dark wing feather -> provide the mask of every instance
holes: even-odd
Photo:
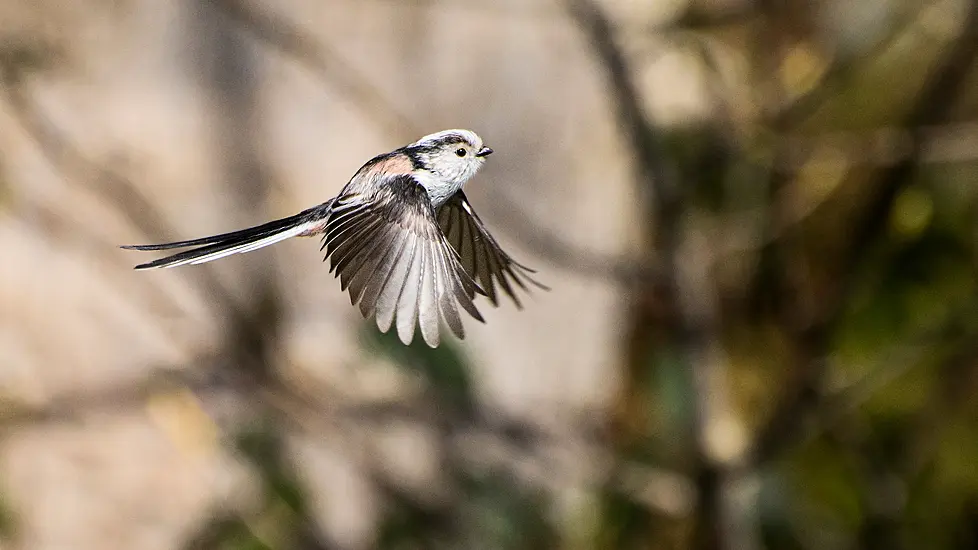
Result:
[[[510,297],[519,309],[522,305],[511,282],[526,292],[528,283],[544,290],[549,288],[530,277],[535,271],[513,260],[497,243],[476,213],[462,191],[458,191],[439,208],[437,216],[439,225],[452,247],[456,250],[467,273],[483,289],[494,306],[498,304],[497,285]]]
[[[439,227],[426,190],[411,175],[397,175],[379,183],[375,193],[339,196],[334,205],[336,215],[329,219],[324,230],[324,246],[331,270],[339,277],[343,288],[349,290],[351,299],[365,317],[375,316],[378,327],[385,332],[395,325],[400,339],[406,344],[411,342],[418,326],[427,345],[434,347],[439,344],[439,321],[443,320],[457,337],[465,337],[457,305],[481,321],[481,317],[473,302],[473,297],[482,291],[467,273],[454,249]]]

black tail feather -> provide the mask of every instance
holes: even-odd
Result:
[[[249,239],[266,236],[301,222],[308,213],[307,211],[295,215],[265,223],[257,226],[202,238],[158,244],[140,245],[121,245],[123,249],[146,251],[163,250],[213,244],[233,243],[237,244]]]
[[[331,203],[327,202],[294,215],[249,228],[196,239],[151,245],[124,245],[123,249],[146,251],[163,250],[186,247],[197,247],[136,266],[136,270],[171,267],[207,262],[233,254],[255,250],[286,239],[305,234],[309,230],[315,231],[319,224],[329,216]]]
[[[212,244],[195,248],[142,264],[136,265],[133,269],[140,270],[158,268],[186,260],[197,258],[232,248],[264,236],[260,235],[252,235],[228,238],[220,242],[212,242]],[[138,248],[122,247],[139,250],[156,250],[160,248],[148,248],[146,249]],[[214,236],[196,240],[201,241],[210,239],[214,239],[218,236]],[[196,242],[194,241],[183,241],[186,242]]]

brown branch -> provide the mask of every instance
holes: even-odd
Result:
[[[871,249],[884,233],[894,204],[901,191],[912,182],[925,147],[920,135],[914,134],[910,144],[910,152],[906,157],[880,173],[872,187],[876,189],[875,197],[856,222],[838,263],[837,276],[838,284],[819,300],[817,308],[798,327],[802,369],[794,388],[786,393],[775,408],[770,421],[760,429],[754,448],[752,460],[756,464],[769,461],[797,441],[799,428],[822,403],[821,388],[830,333],[839,320],[854,289],[859,268]],[[944,123],[968,79],[978,52],[978,0],[969,2],[968,12],[960,33],[926,83],[905,118],[903,126],[913,128]]]
[[[49,205],[26,201],[15,209],[24,223],[35,226],[43,236],[49,239],[54,247],[72,247],[88,259],[93,259],[111,265],[118,263],[119,253],[117,242],[108,242],[89,227],[70,216],[66,216],[63,211]],[[146,302],[153,308],[166,316],[178,315],[178,310],[171,296],[167,295],[162,288],[156,285],[145,285],[133,277],[119,283],[128,290],[124,291],[131,296],[142,294],[146,296]]]
[[[841,423],[886,387],[913,369],[929,363],[936,357],[944,357],[935,368],[940,373],[965,370],[974,366],[978,357],[978,348],[975,331],[967,328],[968,323],[961,320],[968,318],[978,303],[969,301],[962,304],[955,315],[951,315],[946,323],[937,328],[926,331],[911,342],[899,345],[879,355],[874,366],[858,369],[867,371],[865,375],[848,385],[825,394],[806,422],[797,425],[793,441],[796,445],[811,441],[826,431]],[[970,397],[970,388],[954,386],[960,388]],[[949,376],[943,378],[956,381],[961,377]]]
[[[710,251],[696,232],[682,232],[687,208],[678,170],[672,163],[655,125],[645,114],[640,96],[621,48],[617,44],[611,24],[593,0],[567,0],[570,13],[585,32],[600,60],[614,98],[619,121],[634,154],[638,172],[638,180],[650,201],[646,228],[655,248],[651,253],[661,267],[661,279],[635,288],[636,302],[628,343],[627,374],[630,394],[626,396],[626,406],[643,400],[650,345],[664,335],[664,345],[680,352],[685,363],[694,411],[688,428],[693,440],[696,498],[694,548],[751,548],[750,529],[745,523],[746,515],[732,502],[733,467],[726,462],[738,459],[735,453],[724,453],[716,446],[716,425],[732,417],[725,386],[726,366],[720,346],[718,306],[711,297],[716,293],[708,271]],[[683,258],[692,252],[705,252],[707,257]],[[626,437],[641,438],[646,434],[638,432]]]
[[[117,205],[120,213],[142,233],[164,240],[176,240],[174,232],[155,206],[140,192],[138,186],[122,173],[91,159],[68,137],[34,105],[28,96],[26,82],[18,80],[17,84],[6,86],[6,98],[14,118],[52,166],[68,180],[78,183],[108,203]],[[203,269],[194,269],[183,272],[189,277],[193,278],[211,300],[214,312],[225,316],[241,331],[242,338],[259,339],[263,331],[261,324],[227,290],[209,267],[203,265]]]
[[[891,30],[888,34],[876,42],[870,49],[857,59],[835,57],[832,64],[825,70],[817,84],[785,105],[775,110],[771,119],[773,128],[791,128],[811,116],[849,82],[850,78],[860,70],[860,61],[866,59],[875,59],[882,55],[898,41],[913,26],[919,24],[922,14],[936,4],[938,0],[929,0],[912,9],[908,9],[890,26]]]
[[[213,5],[220,9],[229,18],[257,39],[308,68],[360,108],[370,119],[379,120],[387,132],[405,142],[418,134],[418,124],[402,112],[381,94],[357,68],[346,62],[324,43],[319,43],[282,17],[271,13],[270,8],[260,9],[253,5],[250,0],[212,0]]]
[[[481,14],[511,18],[523,18],[542,23],[553,23],[555,16],[561,16],[560,10],[550,4],[531,2],[512,3],[496,2],[459,2],[455,0],[345,0],[350,4],[356,4],[361,5],[368,2],[384,5],[390,7],[399,7],[407,5],[423,9],[456,10],[464,10],[467,14],[477,15]]]
[[[615,99],[617,117],[635,154],[640,179],[652,196],[658,225],[663,228],[675,224],[678,218],[679,196],[678,173],[668,160],[663,146],[654,126],[645,114],[639,92],[633,80],[623,53],[616,43],[612,26],[599,7],[591,0],[566,0],[571,16],[585,32],[601,62]]]
[[[499,216],[506,222],[500,225],[502,231],[519,236],[522,246],[559,268],[584,277],[617,283],[630,288],[638,284],[659,282],[663,276],[661,268],[650,259],[646,261],[616,255],[597,252],[572,243],[556,230],[551,229],[542,225],[525,211],[518,201],[513,200],[504,193],[498,193],[497,200],[488,206],[489,211]]]
[[[143,407],[150,398],[161,393],[179,388],[187,388],[200,395],[218,391],[222,388],[214,384],[212,380],[201,376],[201,371],[174,370],[168,365],[154,371],[153,375],[141,380],[110,386],[93,391],[71,393],[59,396],[49,402],[37,405],[21,404],[7,400],[0,411],[0,436],[10,433],[25,427],[78,422],[91,415],[111,412],[128,411]]]

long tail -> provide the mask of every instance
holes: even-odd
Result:
[[[248,252],[300,235],[310,233],[323,224],[330,212],[330,203],[325,203],[295,215],[265,223],[257,226],[227,233],[190,240],[148,245],[123,245],[123,249],[150,251],[189,247],[195,248],[146,263],[134,267],[138,270],[175,267],[189,264],[193,265],[208,262],[234,254]]]

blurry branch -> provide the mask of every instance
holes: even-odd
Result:
[[[962,365],[974,365],[978,355],[978,346],[975,339],[976,335],[961,331],[960,321],[961,315],[952,315],[947,323],[916,338],[912,342],[900,345],[880,355],[874,365],[865,369],[866,373],[859,379],[845,386],[833,389],[822,388],[820,405],[805,422],[800,422],[784,444],[800,445],[812,440],[847,418],[888,386],[913,369],[933,360],[935,356],[943,356],[935,370],[940,373],[949,372]],[[964,303],[961,312],[967,317],[977,304],[971,301]],[[952,350],[949,354],[945,350],[950,342]]]
[[[728,401],[726,382],[727,368],[719,338],[719,314],[707,261],[696,262],[701,254],[711,255],[706,242],[693,228],[683,226],[689,223],[687,207],[678,169],[673,164],[653,122],[645,115],[639,93],[609,20],[593,0],[566,0],[570,13],[589,39],[600,61],[614,97],[619,121],[634,154],[639,173],[638,180],[651,201],[647,229],[653,243],[652,255],[661,262],[663,277],[658,283],[639,286],[628,357],[629,385],[642,387],[652,334],[661,323],[643,311],[647,303],[662,302],[667,318],[674,317],[679,323],[666,322],[664,328],[672,344],[680,351],[688,373],[693,411],[689,427],[693,437],[696,501],[694,548],[753,548],[752,529],[746,522],[748,514],[733,499],[733,462],[739,458],[739,450],[726,448],[720,435],[735,417]]]
[[[755,444],[753,459],[755,463],[764,463],[780,453],[795,439],[795,433],[806,420],[810,411],[819,409],[822,402],[820,390],[825,369],[825,357],[832,331],[842,315],[846,304],[855,287],[860,265],[871,248],[885,231],[894,204],[901,191],[912,181],[924,150],[922,136],[914,131],[909,144],[909,154],[879,174],[871,185],[875,190],[875,197],[865,209],[859,213],[846,248],[841,255],[836,272],[838,282],[804,321],[799,337],[809,364],[801,369],[802,374],[795,388],[786,392],[767,425],[761,428]],[[978,0],[971,0],[958,37],[953,41],[908,111],[903,126],[913,129],[943,123],[953,108],[973,68],[978,51]]]
[[[662,270],[654,262],[597,252],[574,244],[557,231],[543,226],[527,213],[521,205],[501,192],[489,210],[500,212],[499,216],[504,217],[503,230],[513,235],[519,235],[521,244],[526,248],[557,267],[585,277],[602,280],[611,280],[619,284],[630,286],[642,282],[652,282],[662,279]]]
[[[784,137],[786,153],[775,168],[793,173],[807,164],[813,151],[829,148],[844,154],[847,164],[854,167],[865,166],[890,166],[909,159],[916,159],[917,164],[933,164],[978,161],[978,121],[965,121],[936,125],[926,125],[918,127],[887,127],[865,132],[832,132],[816,135],[788,135]]]
[[[889,385],[930,357],[943,338],[943,334],[936,334],[929,338],[924,338],[914,344],[901,346],[897,349],[883,354],[878,364],[873,367],[863,377],[847,386],[830,392],[826,392],[821,405],[814,413],[813,418],[799,429],[794,435],[796,444],[802,444],[813,439],[854,413],[868,401]]]
[[[128,177],[87,157],[70,138],[62,134],[61,130],[34,106],[27,93],[27,83],[20,77],[0,83],[0,90],[11,108],[13,117],[35,143],[54,169],[58,171],[68,180],[80,184],[110,204],[118,204],[118,210],[137,228],[145,234],[163,240],[174,240],[175,233],[159,212]],[[217,279],[211,269],[188,270],[187,275],[195,278],[209,297],[217,302],[215,310],[226,313],[233,319],[238,319],[242,328],[254,338],[261,331],[260,327],[252,321],[227,290]]]
[[[960,35],[951,45],[941,64],[933,73],[909,111],[903,126],[914,131],[910,136],[909,154],[879,175],[877,198],[857,225],[857,230],[843,265],[847,267],[856,265],[868,247],[878,236],[884,228],[897,195],[912,179],[925,148],[924,136],[917,129],[946,122],[946,117],[950,114],[972,71],[978,51],[978,0],[971,0],[968,4],[968,11]],[[850,274],[854,270],[845,270]]]
[[[835,95],[860,68],[860,62],[869,59],[874,59],[883,54],[890,48],[913,27],[919,23],[924,13],[942,0],[926,0],[913,7],[906,9],[893,24],[888,26],[889,33],[872,45],[869,51],[856,58],[846,58],[835,56],[832,63],[823,73],[819,81],[806,92],[782,106],[777,106],[771,118],[772,124],[775,128],[791,128],[816,112],[824,103]]]
[[[360,5],[370,3],[391,7],[409,6],[424,9],[445,11],[456,10],[471,15],[479,15],[504,18],[511,20],[529,20],[538,25],[563,24],[562,17],[567,14],[555,4],[548,2],[518,0],[512,1],[404,0],[344,0],[348,3]],[[715,11],[688,9],[677,19],[665,22],[658,17],[654,17],[650,20],[643,18],[622,18],[618,23],[633,31],[667,33],[672,30],[682,31],[691,30],[704,30],[720,26],[743,23],[749,20],[754,12],[747,3]]]
[[[830,132],[814,135],[787,135],[782,138],[781,151],[771,169],[786,178],[797,175],[802,170],[842,172],[865,167],[883,169],[917,155],[917,165],[978,162],[978,122],[970,121],[912,128],[887,127],[865,132]],[[735,229],[725,229],[728,244],[723,256],[756,251],[771,245],[788,236],[835,196],[831,191],[803,201],[797,199],[810,193],[801,187],[812,184],[806,178],[796,178],[782,184],[771,198],[771,204],[719,216],[718,227]],[[771,219],[765,233],[761,235],[751,232],[743,236],[738,235],[736,228],[750,228],[754,220],[766,218],[768,207],[781,215]],[[919,144],[919,149],[914,148],[915,139]]]
[[[60,132],[58,128],[35,108],[27,92],[25,83],[18,83],[12,86],[5,86],[5,97],[15,119],[35,143],[54,168],[60,171],[70,180],[81,183],[98,194],[120,204],[132,223],[146,234],[165,236],[169,234],[167,225],[152,205],[126,177],[108,168],[97,164],[88,158]]]
[[[142,409],[150,398],[163,392],[181,388],[192,388],[203,393],[213,385],[201,379],[195,379],[190,373],[175,371],[165,371],[143,380],[112,386],[96,391],[65,395],[46,403],[35,405],[5,401],[0,406],[0,437],[27,426],[34,427],[45,425],[80,422],[92,415]]]
[[[561,12],[553,6],[539,2],[531,2],[471,1],[461,2],[457,0],[345,0],[351,4],[360,4],[371,3],[393,7],[410,6],[419,8],[444,10],[451,9],[463,10],[469,14],[482,14],[500,16],[508,18],[530,18],[536,21],[544,22],[553,21],[555,16],[560,16]]]
[[[686,517],[695,506],[696,496],[693,481],[678,473],[624,460],[613,461],[606,453],[607,443],[597,427],[584,427],[571,433],[560,432],[508,418],[503,412],[482,406],[468,420],[447,417],[437,398],[368,402],[345,402],[342,398],[307,395],[299,389],[281,387],[261,393],[261,402],[271,407],[289,424],[311,435],[363,429],[364,425],[386,426],[394,419],[428,427],[451,422],[443,436],[449,461],[460,459],[481,467],[502,466],[521,475],[526,481],[552,491],[558,491],[567,486],[570,475],[555,456],[580,455],[591,457],[599,466],[588,475],[608,478],[609,483],[617,490],[669,517]],[[380,473],[384,469],[383,458],[365,451],[360,458],[361,463]],[[599,479],[586,479],[584,486],[594,486]],[[386,484],[375,474],[375,481],[382,485]]]
[[[888,167],[917,154],[918,164],[940,164],[978,161],[978,122],[971,121],[909,128],[887,127],[865,132],[830,132],[812,135],[786,135],[783,139],[783,151],[773,169],[789,176],[806,167],[818,168],[814,153],[829,150],[833,152],[832,161],[842,158],[849,169],[863,166]],[[543,226],[518,203],[502,194],[496,204],[488,207],[506,220],[502,230],[518,237],[526,248],[557,267],[578,275],[599,280],[610,280],[623,285],[663,280],[662,268],[652,260],[606,254],[576,245],[556,230]],[[726,240],[731,244],[714,260],[722,262],[729,255],[755,251],[776,242],[801,224],[823,204],[832,199],[832,194],[826,194],[805,205],[803,211],[787,204],[797,202],[796,195],[805,193],[787,185],[774,198],[774,209],[788,214],[774,220],[767,234],[739,238],[726,229]],[[723,215],[717,227],[730,228],[750,227],[750,222],[764,215],[765,206],[750,210]],[[920,142],[919,151],[915,153],[914,139]]]
[[[257,98],[260,86],[259,71],[260,62],[249,46],[247,37],[242,36],[234,22],[229,20],[207,3],[196,5],[196,15],[201,31],[193,36],[195,47],[211,52],[213,56],[196,56],[194,60],[202,88],[210,97],[210,105],[227,109],[226,116],[217,117],[215,125],[218,146],[214,152],[219,157],[225,181],[230,184],[229,195],[236,196],[239,205],[247,209],[258,209],[264,207],[269,185],[261,148],[255,142],[262,129]],[[250,286],[249,294],[236,309],[223,314],[229,321],[224,331],[221,355],[226,357],[232,369],[245,370],[254,378],[253,383],[259,385],[274,379],[275,362],[271,360],[278,345],[277,339],[281,331],[282,299],[277,274],[267,266],[258,266],[249,271]]]
[[[886,167],[894,165],[917,154],[918,164],[940,164],[978,161],[978,122],[970,121],[910,128],[890,127],[864,132],[833,132],[811,135],[788,135],[784,137],[783,153],[773,168],[787,175],[795,174],[805,167],[818,168],[814,153],[831,149],[833,162],[841,158],[849,168],[864,166]],[[519,236],[525,248],[557,267],[588,278],[613,281],[623,285],[662,280],[664,270],[652,260],[602,253],[575,244],[556,230],[543,226],[525,211],[521,204],[502,194],[494,206],[488,207],[506,219],[503,231]],[[727,256],[757,250],[776,242],[801,224],[823,204],[833,198],[827,194],[808,204],[800,211],[787,203],[797,203],[795,196],[804,192],[787,185],[774,198],[776,203],[773,208],[790,214],[773,221],[769,233],[759,236],[752,233],[746,238],[740,238],[726,229],[726,240],[730,243],[715,261],[722,262]],[[717,227],[730,228],[750,227],[750,222],[764,215],[764,207],[723,215]],[[913,144],[916,139],[921,145],[916,153]]]
[[[750,505],[735,497],[740,480],[735,473],[739,468],[747,445],[744,427],[730,401],[729,364],[720,334],[721,321],[716,284],[711,276],[716,256],[714,240],[696,226],[689,227],[677,260],[677,294],[685,330],[682,341],[690,371],[695,433],[699,464],[699,498],[711,500],[700,504],[701,520],[704,524],[699,535],[698,546],[704,548],[733,548],[744,550],[758,547],[755,530],[750,520]]]
[[[656,223],[663,228],[676,224],[679,214],[679,188],[677,170],[668,161],[663,145],[650,121],[646,118],[639,92],[632,79],[624,54],[616,43],[611,24],[593,0],[566,0],[571,15],[585,32],[606,72],[617,108],[618,119],[635,154],[641,180],[654,200]],[[663,254],[669,253],[662,249]]]
[[[216,368],[200,368],[176,371],[162,365],[150,378],[96,391],[63,396],[49,403],[38,405],[0,404],[0,439],[23,426],[57,425],[82,422],[94,415],[144,410],[158,396],[189,391],[204,409],[211,400],[226,403],[228,395],[247,405],[252,412],[261,411],[281,425],[288,426],[314,437],[327,433],[341,433],[353,438],[365,427],[389,425],[392,421],[431,426],[447,420],[434,399],[359,401],[336,395],[316,394],[282,384],[254,385],[253,380]],[[555,491],[565,488],[570,474],[553,457],[554,448],[595,458],[599,466],[587,475],[605,476],[606,443],[595,428],[571,433],[559,432],[509,419],[499,411],[481,408],[478,415],[451,429],[448,452],[461,457],[470,464],[500,465],[513,470],[524,469],[523,478],[535,485]],[[613,466],[612,483],[620,491],[668,516],[683,517],[692,509],[696,498],[692,481],[678,473],[623,461]],[[385,467],[379,455],[363,452],[360,461],[374,472],[376,480],[381,480]],[[189,362],[194,365],[206,365],[222,360],[217,356],[201,356]],[[585,479],[589,487],[598,479]],[[495,453],[486,453],[486,449],[497,449]]]
[[[27,222],[38,226],[41,235],[48,237],[58,247],[72,247],[88,259],[96,259],[106,265],[114,265],[118,263],[118,243],[110,242],[95,234],[91,227],[47,204],[28,202],[25,206],[22,216]],[[128,288],[127,294],[131,296],[137,293],[145,296],[148,304],[162,315],[169,316],[178,314],[178,310],[169,296],[157,285],[145,285],[133,277],[119,282]]]
[[[687,518],[698,506],[695,481],[685,476],[657,468],[653,468],[643,464],[634,464],[622,461],[618,466],[611,485],[614,489],[662,515],[673,518]]]
[[[359,107],[369,119],[379,121],[388,133],[402,141],[408,141],[410,137],[418,133],[416,122],[403,113],[382,95],[357,68],[346,62],[335,52],[323,43],[319,43],[282,17],[273,14],[268,7],[263,9],[254,6],[250,0],[211,0],[213,5],[222,11],[225,15],[258,40],[308,68]]]

